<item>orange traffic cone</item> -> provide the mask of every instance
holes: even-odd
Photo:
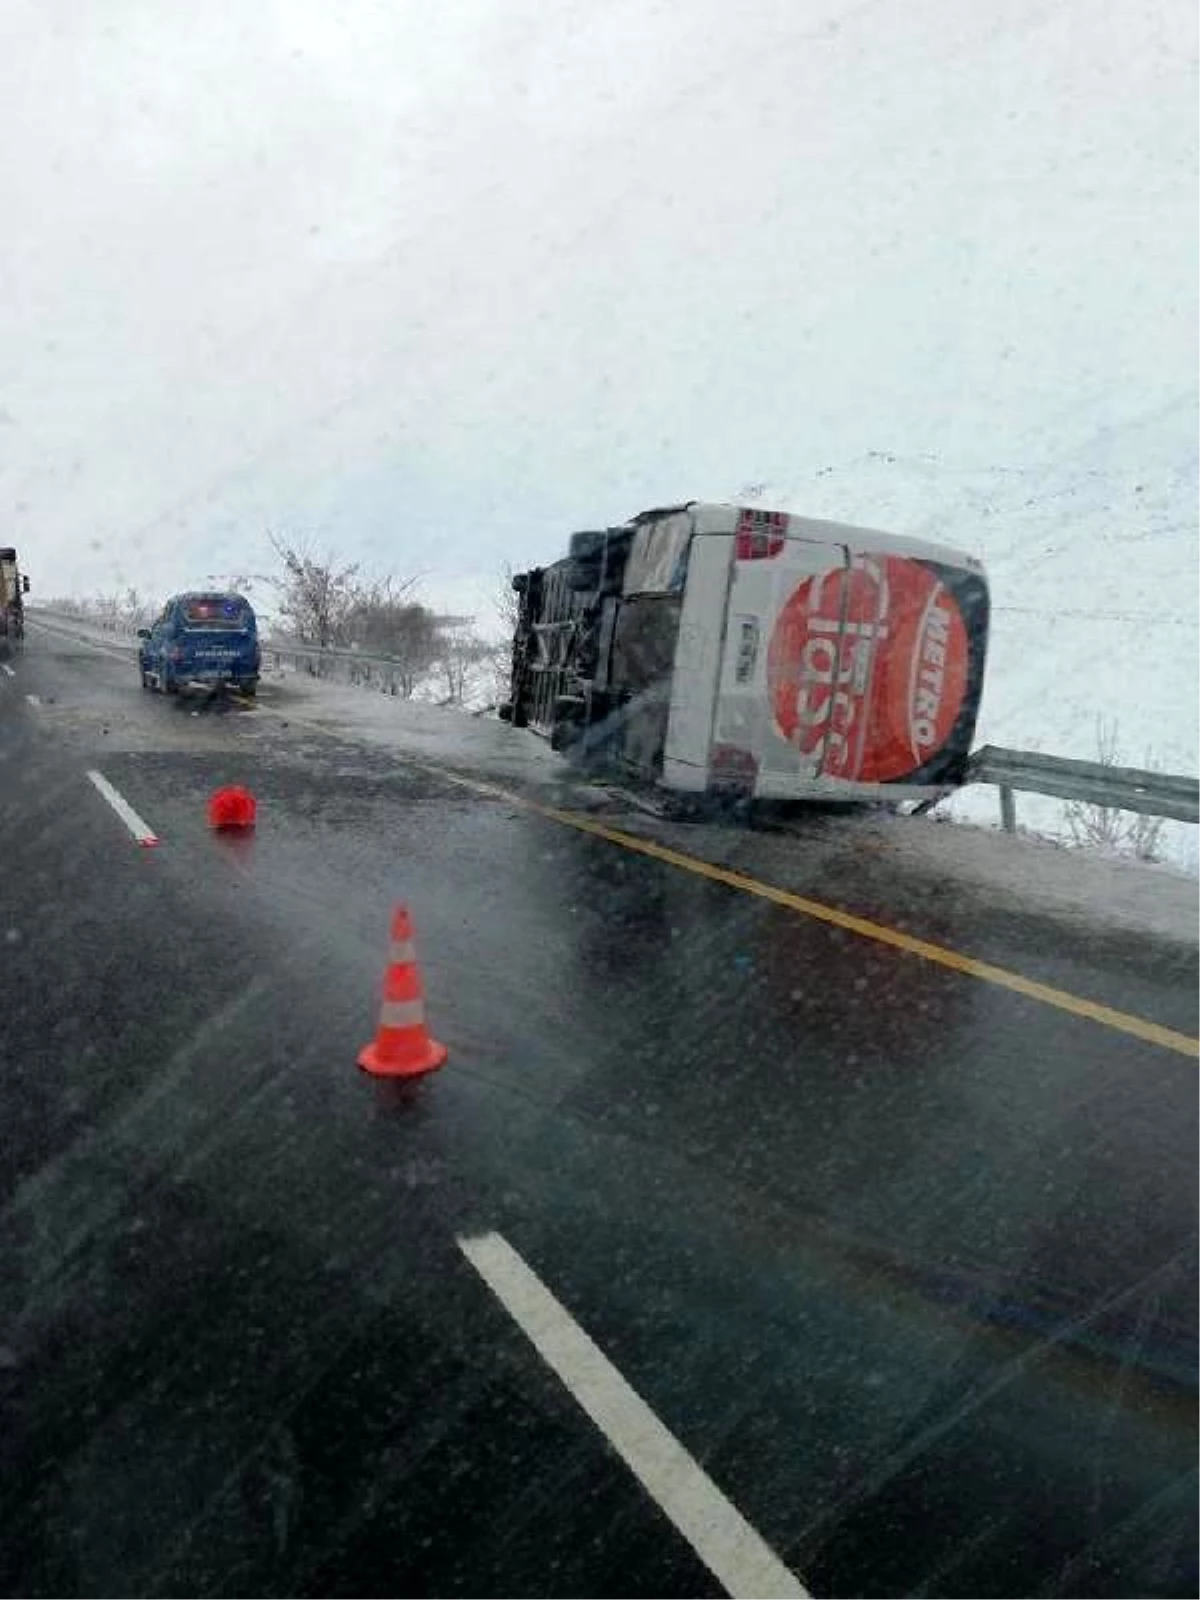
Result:
[[[253,794],[243,787],[235,785],[217,789],[211,796],[208,803],[208,819],[211,826],[218,829],[229,828],[246,828],[254,826],[256,815],[256,802]]]
[[[356,1057],[361,1068],[377,1076],[406,1077],[421,1075],[443,1065],[448,1055],[446,1048],[430,1037],[426,1029],[423,993],[415,952],[412,924],[407,909],[396,907],[391,924],[391,943],[376,1037]]]

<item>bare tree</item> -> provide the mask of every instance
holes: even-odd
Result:
[[[43,602],[46,609],[82,618],[89,615],[89,601],[73,596],[51,596]]]
[[[1148,861],[1158,860],[1164,819],[1124,811],[1114,807],[1083,801],[1068,801],[1063,809],[1073,843],[1084,846],[1100,846]],[[1097,760],[1103,767],[1121,766],[1118,723],[1097,716],[1096,725]],[[1159,770],[1148,751],[1145,763],[1147,771]]]
[[[466,699],[480,668],[491,656],[494,647],[479,635],[470,622],[459,622],[447,626],[442,630],[437,659],[441,682],[446,691],[445,703],[462,705]]]
[[[127,590],[122,602],[123,620],[131,630],[148,625],[157,613],[158,608],[151,602],[142,598],[135,586],[130,586]]]
[[[496,594],[496,607],[505,637],[510,640],[516,629],[519,616],[520,604],[519,597],[513,586],[513,580],[517,572],[510,561],[502,565],[498,588]]]
[[[512,584],[517,572],[510,561],[502,565],[496,596],[496,609],[500,618],[501,636],[490,647],[494,701],[498,704],[505,701],[510,693],[512,669],[513,639],[516,632],[520,613],[520,598]]]
[[[397,580],[390,575],[357,585],[345,619],[345,630],[349,640],[363,649],[376,653],[389,653],[395,644],[405,640],[422,626],[416,614],[427,614],[432,622],[432,614],[411,597],[416,580]]]
[[[107,631],[120,634],[129,633],[151,621],[159,608],[142,599],[135,587],[130,587],[122,593],[114,591],[86,597],[56,597],[46,602],[49,608],[87,619]]]
[[[283,573],[271,580],[280,595],[280,613],[299,641],[324,649],[338,644],[344,635],[346,618],[356,603],[358,564],[343,564],[330,552],[316,552],[307,541],[291,543],[278,534],[268,534],[272,546],[283,565]]]
[[[86,609],[101,628],[109,632],[122,633],[129,627],[138,625],[131,623],[127,604],[128,596],[117,592],[103,593],[84,603]]]
[[[439,628],[437,616],[428,608],[411,597],[416,579],[400,580],[387,576],[359,587],[344,623],[348,643],[368,653],[386,657],[393,668],[386,676],[404,698],[411,698],[417,686],[436,663],[439,645]]]

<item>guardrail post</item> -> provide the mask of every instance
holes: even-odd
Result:
[[[1006,832],[1015,833],[1016,827],[1015,792],[1011,787],[1001,784],[999,788],[1002,827]]]

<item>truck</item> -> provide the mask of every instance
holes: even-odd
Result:
[[[29,591],[29,578],[19,573],[16,548],[0,546],[0,657],[7,656],[21,645],[24,635],[24,594]]]
[[[540,733],[582,771],[680,795],[724,800],[928,802],[964,781],[983,687],[989,623],[989,590],[983,565],[972,554],[937,543],[760,507],[691,501],[644,512],[619,526],[576,532],[562,560],[513,575],[517,601],[509,693],[498,714],[513,725]]]

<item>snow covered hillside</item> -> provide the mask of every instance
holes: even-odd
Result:
[[[935,538],[970,549],[987,563],[992,587],[993,625],[988,678],[976,741],[1095,760],[1098,717],[1115,729],[1123,761],[1192,775],[1200,769],[1197,654],[1198,640],[1197,418],[1189,396],[1109,432],[1098,432],[1071,449],[1016,465],[977,466],[929,455],[916,457],[874,452],[795,482],[733,486],[727,498],[751,498],[766,506]],[[1169,858],[1196,868],[1196,830],[1179,825],[1166,830]],[[1019,819],[1053,832],[1062,811],[1055,803],[1022,796]],[[956,799],[956,810],[974,817],[995,818],[995,793],[979,790]]]

